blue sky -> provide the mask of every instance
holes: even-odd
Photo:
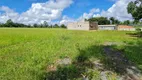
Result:
[[[69,5],[71,6],[67,8],[63,11],[63,15],[67,15],[71,17],[76,18],[78,17],[85,12],[89,12],[89,10],[95,7],[98,8],[105,10],[106,10],[111,7],[114,3],[114,1],[108,0],[74,0],[73,4]],[[1,0],[0,2],[0,6],[7,6],[12,9],[19,13],[25,12],[26,11],[31,7],[32,3],[43,3],[49,0]],[[73,11],[73,15],[72,13]]]
[[[125,20],[126,19],[122,19],[122,17],[128,18],[132,17],[131,16],[127,14],[125,8],[127,3],[134,0],[1,0],[0,3],[0,19],[4,19],[2,20],[4,21],[0,20],[0,22],[5,22],[7,19],[11,19],[16,22],[26,23],[33,24],[31,23],[42,22],[45,20],[45,21],[55,23],[60,23],[62,20],[63,24],[65,22],[76,21],[82,18],[86,18],[95,17],[96,15],[99,16],[112,17],[110,16],[115,17],[119,19]],[[121,13],[117,14],[116,14],[116,10]],[[120,16],[124,11],[124,15]],[[121,7],[123,8],[125,9],[121,9]],[[119,10],[120,8],[120,12]],[[37,17],[38,16],[40,17]]]
[[[7,6],[12,9],[13,9],[18,12],[21,13],[27,10],[31,7],[32,3],[37,3],[41,2],[40,3],[48,1],[46,0],[1,0],[0,2],[0,6]]]
[[[106,0],[74,0],[74,3],[62,13],[65,14],[66,14],[72,17],[76,18],[83,14],[85,12],[89,12],[91,8],[92,9],[95,7],[101,9],[106,10],[111,7],[114,3],[114,1]],[[69,13],[72,12],[74,13]]]

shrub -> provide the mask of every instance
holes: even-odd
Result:
[[[136,29],[137,32],[141,32],[141,29],[139,28]]]
[[[142,37],[142,30],[140,33],[139,31],[139,36]]]
[[[135,33],[139,36],[137,37],[142,37],[142,32],[140,28],[138,28],[136,29],[137,33]]]

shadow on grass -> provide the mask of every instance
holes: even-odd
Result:
[[[93,76],[93,74],[92,72],[88,72],[89,69],[94,69],[98,67],[94,66],[96,65],[95,60],[100,60],[100,63],[96,63],[99,64],[103,64],[103,68],[99,69],[99,67],[98,70],[102,71],[106,71],[108,70],[117,73],[121,75],[123,75],[127,74],[127,69],[133,68],[131,67],[136,65],[130,61],[128,60],[131,58],[133,58],[130,60],[135,60],[136,56],[137,57],[141,58],[142,57],[142,53],[138,51],[142,50],[142,48],[139,47],[142,47],[142,42],[137,42],[137,44],[136,45],[126,46],[125,45],[125,49],[121,50],[115,50],[112,48],[116,46],[115,45],[113,46],[95,45],[92,46],[82,50],[78,47],[79,54],[74,61],[71,62],[73,63],[66,65],[59,65],[55,71],[51,71],[47,73],[44,79],[47,80],[73,80],[80,79],[82,80],[82,77],[85,80],[91,80]],[[133,61],[138,65],[142,65],[142,59],[137,59],[138,62]],[[125,57],[124,52],[127,53],[127,52],[130,53],[126,56]],[[139,52],[136,54],[134,53]],[[127,59],[128,57],[129,59]]]
[[[84,50],[81,50],[79,47],[79,45],[77,48],[79,52],[79,54],[71,64],[65,65],[58,65],[57,69],[55,71],[51,71],[47,73],[46,74],[45,78],[43,79],[48,80],[73,80],[80,79],[82,80],[82,78],[86,79],[88,79],[86,78],[91,79],[92,75],[92,72],[88,72],[88,69],[93,69],[93,62],[90,61],[90,58],[98,58],[96,59],[103,57],[103,56],[102,52],[103,54],[102,46],[93,46],[88,48]]]
[[[125,54],[128,59],[131,59],[132,62],[135,63],[136,67],[137,65],[138,67],[142,72],[142,40],[140,37],[135,44],[134,42],[133,45],[131,42],[130,45],[126,45],[125,48],[125,53],[127,54]]]
[[[125,33],[128,35],[132,37],[135,37],[142,38],[142,32],[134,32],[136,33],[132,32],[134,33]]]

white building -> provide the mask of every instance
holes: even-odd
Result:
[[[70,23],[67,25],[67,29],[72,30],[97,30],[98,24],[96,22],[82,21],[83,22],[78,22]]]
[[[117,28],[117,26],[115,25],[98,25],[98,30],[116,30]]]

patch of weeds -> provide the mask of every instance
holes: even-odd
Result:
[[[86,54],[82,54],[78,56],[77,59],[78,62],[86,62],[84,61],[88,60],[88,56],[84,55]]]
[[[100,76],[97,76],[101,74],[100,73],[98,70],[88,69],[88,71],[87,71],[83,74],[82,75],[84,79],[87,79],[88,77],[88,80],[100,80]]]
[[[69,57],[65,54],[62,54],[58,57],[61,59],[67,58]]]
[[[137,28],[135,33],[125,33],[133,37],[135,37],[142,38],[142,32],[140,28]]]
[[[73,65],[70,65],[66,66],[58,66],[58,69],[55,71],[54,71],[47,73],[47,75],[45,79],[48,80],[73,80],[78,77],[80,77],[77,75],[80,75],[80,71],[81,72],[79,68]]]
[[[61,39],[65,41],[70,39],[71,38],[65,35],[63,35],[62,34]]]

